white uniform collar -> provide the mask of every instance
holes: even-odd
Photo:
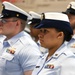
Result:
[[[61,47],[57,49],[55,53],[54,53],[52,57],[57,58],[59,57],[61,53],[63,53],[66,48],[66,46],[65,42],[60,46]]]
[[[18,41],[20,37],[25,36],[24,31],[21,32],[10,39],[6,41],[10,44],[11,47],[16,41]]]
[[[74,55],[72,51],[69,49],[68,48],[65,44],[65,41],[64,44],[54,53],[52,57],[57,58],[62,54],[67,55],[65,56],[69,56]]]
[[[0,35],[0,42],[3,43],[4,39],[5,41],[6,36],[2,35]]]
[[[75,34],[71,37],[75,39]]]
[[[60,46],[61,47],[56,50],[56,51],[51,57],[55,58],[55,59],[59,57],[61,53],[63,53],[65,51],[66,47],[65,42]],[[48,53],[46,53],[42,58],[42,59],[46,57],[47,57]]]

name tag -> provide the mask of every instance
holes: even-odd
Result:
[[[40,68],[40,66],[36,66],[36,68]]]

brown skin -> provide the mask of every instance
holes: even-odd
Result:
[[[64,36],[63,32],[59,32],[55,30],[57,29],[53,28],[44,28],[40,29],[41,33],[40,31],[39,37],[41,45],[42,46],[46,48],[48,48],[49,52],[48,58],[54,54],[54,53],[63,43]]]
[[[0,35],[2,32],[2,22],[0,20]]]
[[[32,75],[32,70],[24,72],[24,75]]]
[[[37,42],[39,38],[38,35],[40,32],[40,30],[33,27],[37,24],[31,24],[30,27],[30,35],[35,38],[36,43]]]
[[[73,30],[73,34],[75,34],[75,15],[71,14],[67,14],[70,22],[70,24]]]

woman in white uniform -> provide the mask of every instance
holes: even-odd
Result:
[[[41,59],[38,60],[38,62],[32,74],[33,75],[75,75],[75,56],[71,50],[67,48],[66,44],[65,43],[65,42],[70,40],[71,38],[71,36],[73,33],[72,29],[71,29],[69,21],[67,15],[61,13],[55,12],[46,12],[48,13],[43,13],[42,16],[42,20],[40,24],[41,25],[35,26],[35,28],[39,28],[40,30],[39,38],[40,40],[41,46],[45,47],[46,49],[47,47],[49,52],[43,56],[39,58]]]

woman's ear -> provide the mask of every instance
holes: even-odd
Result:
[[[57,37],[60,38],[64,37],[64,33],[63,32],[59,32]]]

